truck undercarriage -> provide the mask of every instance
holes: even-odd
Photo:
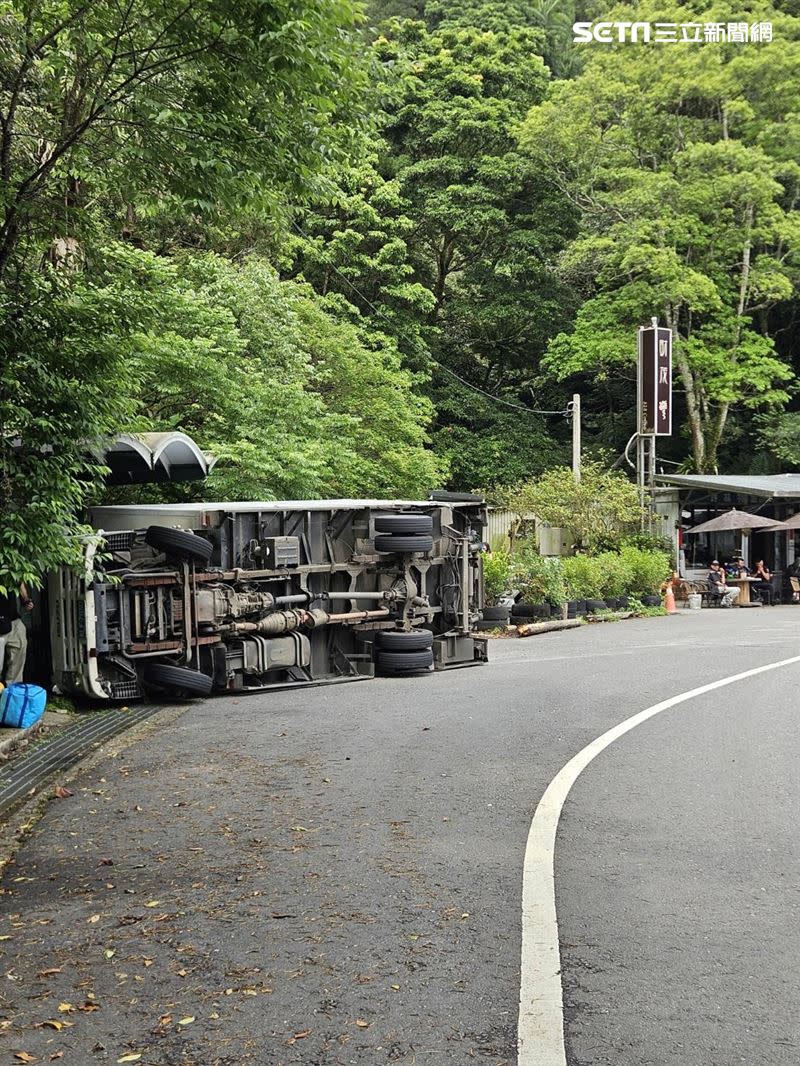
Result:
[[[54,682],[59,689],[101,699],[133,700],[151,691],[204,696],[213,691],[247,691],[372,677],[375,672],[402,675],[485,660],[486,642],[470,632],[482,602],[481,554],[485,510],[478,501],[410,502],[348,500],[244,504],[195,504],[97,508],[91,517],[99,533],[87,547],[84,576],[63,569],[51,575],[49,583]]]

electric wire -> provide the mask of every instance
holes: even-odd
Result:
[[[505,400],[477,386],[463,378],[454,371],[434,358],[429,353],[428,357],[433,364],[471,390],[486,397],[491,400],[508,408],[533,415],[548,416],[569,417],[570,413],[569,405],[559,410],[545,410],[532,408]],[[358,288],[351,280],[344,275],[334,263],[329,263],[330,267],[351,290],[378,316],[385,316],[385,311],[372,303]],[[292,225],[300,236],[309,242],[313,239],[293,220]]]

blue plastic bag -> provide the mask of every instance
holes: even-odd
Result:
[[[47,701],[47,695],[44,689],[37,685],[20,682],[9,685],[0,695],[0,726],[14,728],[27,728],[37,722],[44,713]]]

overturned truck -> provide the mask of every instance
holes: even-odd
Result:
[[[94,508],[90,518],[98,533],[87,544],[85,574],[62,569],[50,575],[49,590],[53,683],[59,690],[105,700],[134,700],[152,691],[190,697],[369,678],[376,672],[402,676],[479,662],[486,659],[486,641],[470,632],[483,604],[481,558],[486,509],[478,498],[445,495],[423,502],[368,500],[115,506]]]

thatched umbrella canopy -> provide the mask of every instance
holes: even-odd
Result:
[[[766,531],[771,532],[790,531],[800,529],[800,512],[783,521],[777,521],[770,524]]]
[[[715,532],[733,530],[758,529],[774,525],[774,520],[766,517],[738,510],[734,508],[714,518],[704,522],[686,531],[687,534],[696,534],[708,532]]]

